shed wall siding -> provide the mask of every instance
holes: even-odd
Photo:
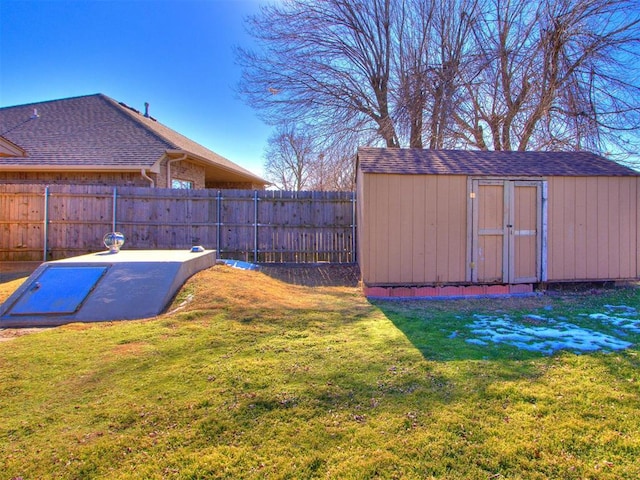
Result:
[[[639,193],[637,177],[550,177],[548,183],[548,281],[566,281],[623,279],[636,278],[639,272],[638,245],[638,199]]]
[[[360,246],[360,264],[363,280],[368,285],[457,283],[465,281],[466,239],[467,180],[465,176],[452,176],[365,174],[359,176]]]
[[[359,169],[356,169],[356,219],[358,230],[357,252],[356,257],[360,269],[361,277],[364,281],[365,272],[369,272],[369,253],[370,237],[369,220],[365,221],[365,217],[363,205],[366,203],[368,196],[368,186],[366,189],[364,184],[368,183],[368,180]]]

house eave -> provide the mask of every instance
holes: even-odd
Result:
[[[187,160],[188,160],[206,167],[224,172],[235,178],[235,181],[243,181],[258,184],[265,186],[270,184],[270,183],[258,176],[248,171],[231,167],[218,163],[213,160],[206,158],[189,151],[180,149],[168,150],[164,151],[169,158],[176,158],[187,154]]]
[[[27,156],[26,152],[23,148],[4,137],[0,135],[0,158],[5,157],[25,157]]]

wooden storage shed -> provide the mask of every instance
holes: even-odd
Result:
[[[417,296],[525,292],[542,282],[575,282],[637,279],[640,271],[639,173],[595,154],[584,152],[506,152],[360,148],[357,155],[358,257],[363,282],[368,295]]]

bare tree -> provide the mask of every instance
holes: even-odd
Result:
[[[585,149],[603,151],[616,140],[620,127],[637,128],[639,123],[638,81],[628,77],[637,59],[639,13],[637,0],[546,0],[539,3],[522,0],[493,0],[489,14],[483,15],[480,28],[473,29],[476,57],[465,81],[467,98],[455,116],[462,143],[481,149],[510,150],[552,150]]]
[[[247,23],[257,42],[257,50],[238,50],[238,58],[244,70],[239,92],[273,124],[290,123],[310,125],[315,139],[350,137],[360,144],[381,144],[390,147],[469,148],[503,150],[554,150],[587,149],[598,152],[634,152],[640,135],[640,61],[640,0],[432,0],[290,0],[265,7]]]
[[[332,144],[318,154],[313,167],[310,182],[310,189],[321,191],[353,191],[355,187],[355,170],[354,155],[355,149],[349,148],[344,148],[340,145]]]
[[[265,173],[266,179],[272,182],[280,189],[284,190],[299,191],[309,188],[309,180],[313,167],[313,160],[314,150],[312,137],[305,133],[297,131],[294,126],[282,126],[269,138],[265,153]]]
[[[357,133],[373,128],[390,148],[400,146],[391,115],[389,92],[392,48],[391,27],[391,0],[292,0],[284,4],[278,4],[262,7],[260,14],[248,19],[249,29],[257,39],[261,51],[238,50],[239,59],[244,71],[239,91],[248,99],[249,104],[261,110],[267,119],[275,123],[284,120],[297,123],[320,124],[333,131],[349,131]]]
[[[434,27],[430,40],[434,46],[433,58],[429,72],[428,90],[431,98],[430,107],[430,119],[427,130],[429,137],[429,149],[439,149],[456,146],[456,137],[452,130],[453,117],[464,97],[464,86],[463,79],[471,63],[474,45],[466,40],[471,36],[472,29],[477,28],[477,19],[482,13],[482,4],[480,0],[441,0],[437,5],[434,15]]]
[[[267,147],[265,151],[265,175],[278,189],[296,191],[306,190],[329,191],[352,191],[355,183],[354,158],[355,147],[344,142],[334,142],[323,144],[320,139],[313,136],[311,131],[305,126],[299,126],[288,125],[278,127],[275,133],[269,138]]]
[[[399,124],[399,130],[406,135],[408,129],[409,146],[413,148],[423,148],[423,135],[425,111],[427,107],[427,101],[428,75],[432,66],[430,62],[431,45],[430,40],[433,23],[434,3],[417,0],[403,0],[397,10],[395,21],[397,32],[397,53],[395,57],[395,68],[397,72],[397,84],[394,93]]]

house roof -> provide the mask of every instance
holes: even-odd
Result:
[[[358,168],[365,173],[400,174],[420,174],[510,176],[638,176],[640,173],[598,155],[587,152],[516,152],[411,149],[378,148],[358,148]]]
[[[166,155],[175,157],[186,153],[189,159],[205,166],[207,180],[215,175],[215,180],[255,183],[265,185],[267,181],[155,120],[103,94],[90,95],[10,107],[0,108],[0,136],[24,150],[26,156],[14,157],[0,157],[0,170],[20,169],[55,169],[78,170],[94,169],[138,171],[142,168],[157,169],[157,162]]]

